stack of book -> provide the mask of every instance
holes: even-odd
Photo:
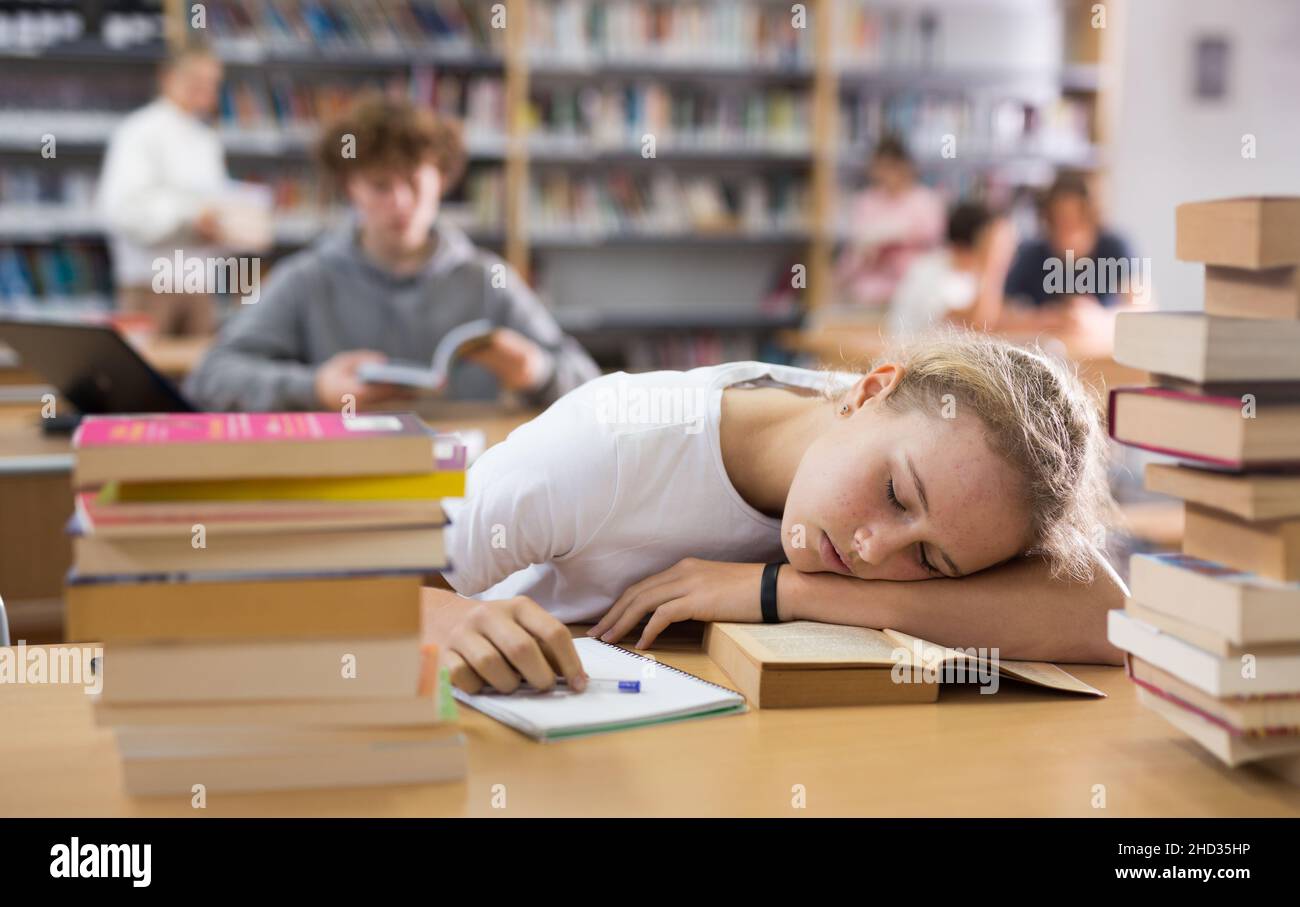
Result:
[[[74,564],[66,594],[68,640],[103,643],[102,688],[95,706],[97,722],[115,729],[127,791],[134,794],[193,794],[201,784],[206,792],[426,782],[463,776],[464,748],[445,689],[439,690],[432,652],[420,647],[418,590],[425,575],[443,567],[441,497],[464,495],[465,448],[455,439],[437,435],[411,414],[348,416],[332,413],[250,414],[202,413],[85,418],[75,436]]]
[[[1125,651],[1140,700],[1229,765],[1258,761],[1290,778],[1300,779],[1300,471],[1300,198],[1241,198],[1181,205],[1177,213],[1177,257],[1206,264],[1205,312],[1121,313],[1116,324],[1115,359],[1154,374],[1156,387],[1114,389],[1110,397],[1110,432],[1118,442],[1179,457],[1181,464],[1149,464],[1145,476],[1147,488],[1185,501],[1183,554],[1136,555],[1131,564],[1131,598],[1123,611],[1110,612],[1109,639]]]

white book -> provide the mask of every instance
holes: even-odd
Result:
[[[413,696],[418,694],[422,657],[417,636],[391,638],[300,640],[269,640],[203,643],[110,644],[103,655],[102,703],[111,704],[313,699],[366,699]]]
[[[585,670],[590,677],[639,680],[641,692],[631,693],[595,686],[579,694],[562,687],[548,692],[521,690],[509,695],[492,692],[471,695],[455,689],[457,700],[535,739],[544,742],[708,716],[745,712],[745,698],[733,691],[619,647],[586,636],[573,640]]]
[[[1135,554],[1130,561],[1130,582],[1133,599],[1148,607],[1213,631],[1238,645],[1244,646],[1267,643],[1282,643],[1300,640],[1300,583],[1285,583],[1238,570],[1187,555],[1167,552],[1155,554]]]
[[[452,364],[458,358],[488,345],[496,328],[489,320],[481,319],[462,324],[448,331],[437,344],[430,365],[391,362],[362,364],[357,371],[358,378],[364,382],[390,384],[436,392],[442,390],[448,382]]]
[[[1300,655],[1277,655],[1263,654],[1238,657],[1220,657],[1137,619],[1121,610],[1111,610],[1108,614],[1108,638],[1112,644],[1141,658],[1211,696],[1245,696],[1300,692]]]

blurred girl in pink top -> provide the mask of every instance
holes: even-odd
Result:
[[[836,277],[841,299],[845,303],[871,307],[883,306],[888,302],[914,256],[937,246],[942,239],[945,227],[945,206],[939,194],[918,181],[914,164],[906,146],[898,137],[886,135],[876,146],[869,165],[870,185],[851,202],[847,241],[836,266]]]

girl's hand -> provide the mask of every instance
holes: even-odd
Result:
[[[670,623],[687,620],[753,622],[761,619],[760,588],[764,564],[716,562],[687,557],[667,570],[649,577],[628,588],[596,625],[587,632],[587,636],[596,636],[607,642],[618,642],[649,613],[650,619],[636,645],[640,649],[648,648]]]
[[[439,645],[442,665],[447,667],[453,685],[471,694],[479,692],[486,684],[501,693],[511,693],[525,681],[538,690],[548,690],[555,686],[557,675],[565,677],[570,689],[580,692],[585,689],[587,678],[567,627],[559,620],[530,599],[523,596],[501,601],[455,601],[432,621],[431,641]]]

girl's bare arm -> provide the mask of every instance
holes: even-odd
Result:
[[[958,579],[935,579],[916,582],[869,581],[823,573],[802,573],[785,567],[778,578],[778,604],[783,620],[801,619],[898,630],[940,645],[996,649],[1006,659],[1113,664],[1121,664],[1123,654],[1106,640],[1106,612],[1124,606],[1125,592],[1109,573],[1098,567],[1090,584],[1053,579],[1044,560],[1024,557],[1002,566]]]

